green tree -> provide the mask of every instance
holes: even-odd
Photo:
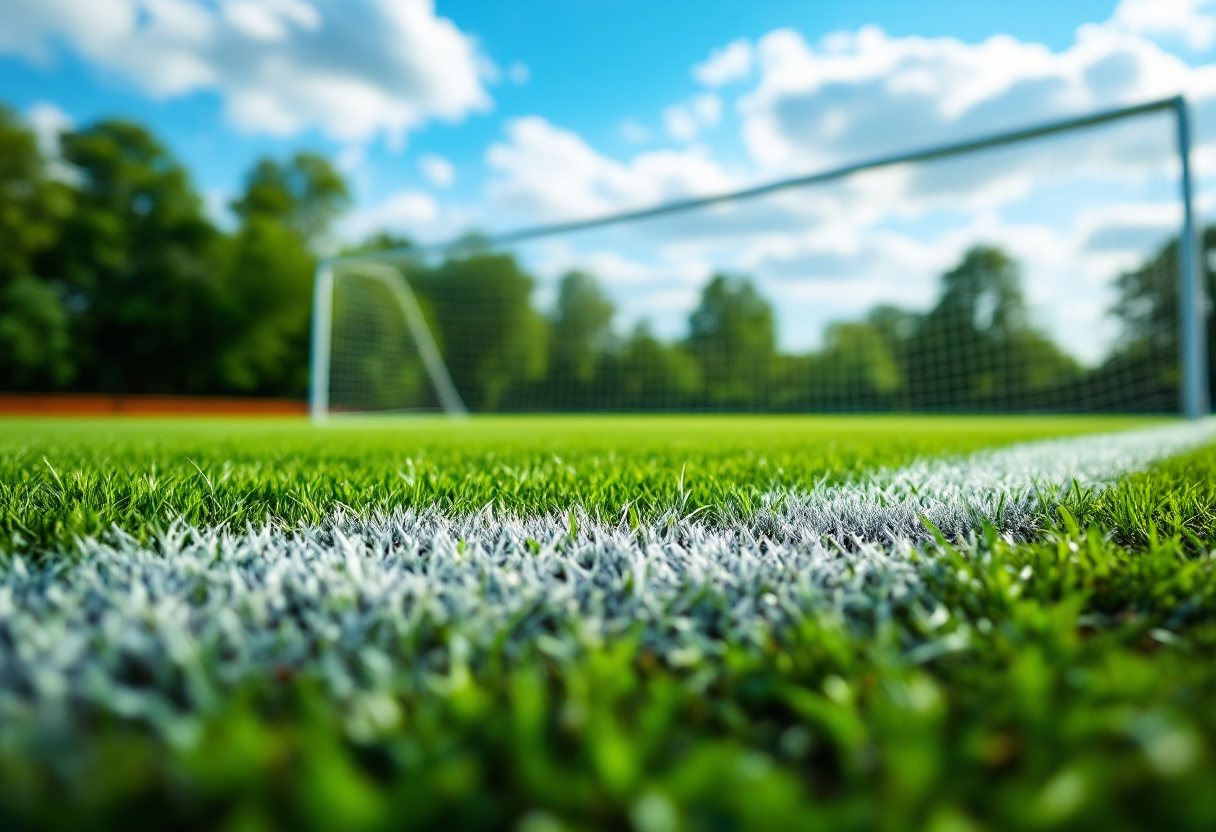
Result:
[[[0,286],[0,389],[19,389],[60,388],[73,378],[73,368],[69,355],[68,317],[57,294],[47,283],[28,275],[22,275]]]
[[[7,108],[0,105],[0,281],[31,274],[34,268],[34,257],[55,245],[59,238],[63,220],[72,212],[71,188],[49,176],[48,166],[39,149],[35,135]]]
[[[573,271],[564,276],[560,282],[556,307],[550,320],[549,341],[548,388],[552,404],[560,409],[580,409],[597,404],[594,400],[601,391],[595,388],[596,376],[601,373],[604,359],[612,344],[613,337],[611,325],[615,310],[593,277],[585,272]]]
[[[233,210],[244,220],[254,217],[273,219],[290,227],[311,246],[323,239],[335,219],[350,206],[350,197],[345,181],[326,158],[310,153],[298,153],[286,164],[269,158],[261,160],[247,177],[245,195],[232,203]]]
[[[349,202],[345,183],[326,159],[310,154],[298,154],[285,164],[268,158],[258,162],[248,176],[244,194],[232,203],[241,227],[224,245],[225,256],[219,272],[222,318],[226,327],[216,369],[224,388],[250,393],[299,396],[307,391],[308,347],[315,261],[309,247],[326,236],[334,219]]]
[[[827,408],[870,409],[891,408],[903,384],[902,372],[881,330],[871,322],[839,322],[828,326],[825,338],[825,346],[814,366],[817,392]]]
[[[1101,397],[1100,406],[1119,406],[1121,401],[1104,401],[1113,394],[1104,391],[1120,391],[1120,399],[1130,399],[1146,409],[1173,411],[1179,407],[1180,357],[1179,259],[1177,239],[1171,239],[1142,265],[1120,276],[1118,283],[1119,298],[1111,311],[1122,322],[1122,332],[1116,351],[1096,374],[1093,392]],[[1216,298],[1216,276],[1211,267],[1216,248],[1216,225],[1204,230],[1202,237],[1201,273],[1209,304]],[[1209,390],[1216,386],[1216,329],[1209,320],[1206,337],[1209,362]]]
[[[475,253],[468,256],[449,259],[434,270],[411,269],[411,284],[433,321],[436,338],[451,377],[466,405],[475,410],[490,411],[525,403],[517,397],[545,377],[547,328],[544,319],[529,303],[535,283],[509,254]]]
[[[222,388],[236,392],[299,397],[306,393],[314,258],[296,230],[271,218],[254,214],[244,218],[238,232],[225,242],[223,262],[219,268],[219,321],[225,326],[215,368]]]
[[[696,359],[680,344],[667,344],[654,337],[646,322],[638,324],[623,346],[619,355],[620,381],[616,407],[637,410],[685,409],[696,401],[702,386],[701,368]]]
[[[959,266],[942,276],[942,294],[935,308],[924,316],[915,334],[909,339],[906,355],[909,394],[914,405],[931,409],[977,409],[1034,407],[1034,394],[1060,382],[1059,376],[1043,373],[1043,351],[1049,347],[1054,356],[1049,368],[1061,371],[1076,366],[1030,326],[1021,290],[1020,270],[1016,262],[1000,249],[979,245],[966,253]]]
[[[201,204],[184,169],[152,135],[138,125],[121,121],[104,121],[62,137],[63,157],[80,175],[75,212],[67,219],[58,244],[43,257],[39,270],[64,282],[67,308],[72,311],[73,354],[83,389],[129,392],[197,392],[212,389],[214,360],[221,331],[215,318],[215,259],[218,234],[203,215]]]
[[[414,248],[415,244],[409,237],[384,230],[382,230],[373,234],[358,244],[344,249],[342,254],[349,255],[371,253],[397,249],[401,250]]]
[[[68,317],[62,301],[63,286],[38,274],[38,260],[58,243],[62,225],[73,209],[71,189],[49,175],[47,163],[40,152],[34,134],[8,109],[0,106],[0,387],[11,389],[38,389],[61,387],[73,378],[74,369],[69,352]]]
[[[768,303],[746,278],[715,275],[703,291],[699,306],[690,317],[689,349],[701,365],[707,403],[714,407],[745,407],[762,405],[769,389],[776,351],[775,325],[772,310]]]

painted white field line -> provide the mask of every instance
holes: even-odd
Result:
[[[368,518],[334,517],[322,527],[248,529],[242,532],[177,527],[149,548],[116,532],[104,541],[84,540],[70,556],[32,565],[16,557],[0,564],[0,723],[32,725],[95,709],[149,720],[173,732],[239,682],[291,670],[315,674],[335,696],[350,699],[439,678],[493,650],[541,649],[557,656],[627,634],[674,664],[694,664],[727,648],[761,644],[806,615],[828,614],[850,627],[873,628],[901,608],[930,622],[945,617],[926,587],[932,570],[943,568],[912,542],[924,533],[916,514],[925,514],[947,533],[966,532],[982,515],[1009,531],[1026,524],[1037,505],[1034,489],[1059,488],[1073,479],[1096,485],[1209,439],[1211,426],[1204,424],[1026,444],[958,460],[929,462],[877,475],[868,483],[821,488],[792,496],[736,525],[675,518],[639,530],[595,521],[584,513],[506,519],[487,512],[456,519],[434,511],[399,511]]]
[[[1118,433],[1093,435],[1029,442],[957,458],[923,460],[893,471],[878,471],[865,481],[770,497],[771,506],[750,519],[755,530],[786,539],[819,540],[826,536],[847,545],[854,541],[926,540],[932,535],[920,518],[925,517],[949,539],[965,536],[985,521],[1019,538],[1033,532],[1045,502],[1074,482],[1083,487],[1100,487],[1170,456],[1198,447],[1216,438],[1216,420],[1206,420]]]
[[[286,667],[315,674],[339,697],[446,675],[454,662],[476,662],[498,643],[510,654],[535,647],[559,656],[629,633],[674,664],[692,664],[733,644],[744,647],[763,642],[787,624],[819,609],[867,622],[917,598],[922,577],[909,546],[885,550],[876,545],[845,554],[820,545],[771,544],[745,533],[712,532],[693,526],[668,533],[586,526],[571,538],[568,517],[502,521],[487,515],[455,521],[432,513],[404,512],[363,521],[339,518],[327,529],[253,530],[238,535],[179,527],[152,549],[124,539],[85,543],[74,562],[36,568],[15,560],[0,577],[0,721],[91,707],[171,725],[180,711],[201,709],[243,678],[269,678]]]

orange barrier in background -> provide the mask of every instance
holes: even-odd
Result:
[[[212,397],[139,395],[81,394],[0,394],[0,415],[39,416],[95,416],[118,415],[147,416],[302,416],[307,414],[306,402],[292,400]]]

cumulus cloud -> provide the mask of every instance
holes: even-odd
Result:
[[[289,36],[292,29],[297,27],[309,31],[315,31],[321,27],[321,18],[316,8],[303,0],[230,0],[219,6],[222,18],[237,30],[251,38],[266,42],[281,42]]]
[[[751,74],[753,61],[753,48],[747,39],[739,39],[719,49],[714,50],[706,61],[693,67],[692,74],[703,86],[718,87],[732,82],[744,80]]]
[[[365,239],[376,233],[384,231],[405,235],[411,239],[433,241],[447,232],[447,225],[440,206],[430,194],[418,191],[401,191],[380,202],[350,213],[339,224],[338,235],[342,239],[356,241]]]
[[[37,137],[39,149],[46,158],[58,159],[60,155],[60,141],[62,134],[74,127],[74,121],[70,116],[55,104],[48,102],[37,102],[26,111],[27,121]]]
[[[61,181],[78,185],[83,181],[80,171],[62,158],[61,136],[66,132],[72,130],[75,126],[74,120],[58,106],[50,102],[41,101],[34,104],[25,113],[27,122],[35,134],[40,152],[47,161],[47,171],[50,176]]]
[[[668,135],[677,141],[686,142],[695,139],[699,131],[699,125],[695,116],[689,108],[681,105],[671,105],[664,110],[663,117],[665,128]]]
[[[696,96],[686,103],[668,106],[663,114],[665,128],[669,136],[677,141],[686,142],[694,140],[703,129],[715,126],[721,121],[722,101],[718,95],[709,93]]]
[[[229,119],[241,130],[287,136],[314,127],[339,140],[365,140],[383,134],[399,144],[410,132],[431,119],[456,121],[491,104],[483,83],[487,59],[479,53],[476,42],[449,20],[436,14],[432,0],[41,0],[6,4],[4,28],[0,28],[0,51],[43,62],[51,61],[61,43],[94,64],[118,74],[151,96],[164,98],[211,90],[222,96]]]
[[[542,275],[579,265],[602,277],[625,321],[655,315],[665,335],[680,336],[705,276],[720,269],[751,275],[774,305],[784,349],[815,348],[830,321],[857,318],[878,302],[925,310],[937,297],[940,277],[974,244],[999,244],[1023,265],[1025,293],[1035,322],[1081,360],[1097,363],[1120,335],[1109,312],[1117,293],[1114,278],[1150,257],[1179,227],[1173,121],[1167,114],[930,164],[887,167],[835,183],[566,238],[559,255],[528,261]],[[1130,14],[1125,3],[1110,21],[1080,27],[1073,45],[1059,50],[1001,35],[975,44],[948,38],[892,37],[874,27],[830,35],[812,43],[789,29],[718,50],[693,75],[711,88],[750,78],[735,107],[752,168],[727,172],[704,144],[610,159],[576,135],[538,117],[516,120],[487,156],[496,215],[520,220],[561,221],[603,215],[692,196],[724,192],[761,180],[1184,93],[1196,104],[1197,170],[1216,171],[1216,66],[1191,66],[1153,40],[1168,28]],[[664,127],[674,142],[691,143],[723,117],[722,99],[682,99],[664,111]]]
[[[1121,0],[1112,17],[1111,24],[1121,29],[1150,36],[1183,41],[1192,49],[1201,50],[1209,49],[1216,40],[1216,18],[1212,0]]]
[[[438,187],[448,187],[455,181],[456,175],[455,169],[451,162],[441,156],[432,153],[423,155],[419,160],[419,169],[427,180],[432,184]]]
[[[1082,26],[1074,46],[1059,52],[1001,34],[974,45],[950,38],[890,37],[876,27],[829,35],[813,46],[792,30],[777,30],[758,42],[759,81],[739,102],[744,139],[755,162],[777,170],[814,168],[963,138],[1186,92],[1206,97],[1216,90],[1213,68],[1195,70],[1151,41],[1108,24]]]
[[[713,264],[708,261],[682,257],[652,259],[632,258],[615,248],[582,248],[565,239],[553,239],[538,243],[527,252],[530,270],[541,280],[537,298],[541,306],[549,306],[556,302],[558,284],[562,276],[575,269],[593,274],[613,300],[616,311],[614,326],[619,333],[625,333],[644,320],[658,336],[673,339],[685,337],[689,312],[695,308],[702,288],[713,274]]]
[[[654,206],[667,201],[728,191],[734,183],[704,149],[646,151],[623,163],[600,154],[574,132],[557,127],[540,116],[527,116],[507,123],[507,140],[490,146],[485,160],[495,175],[488,186],[491,199],[506,216],[537,221],[571,220],[609,214],[617,211]]]
[[[1131,255],[1131,261],[1120,264],[1126,269],[1143,260],[1145,254],[1162,246],[1176,233],[1182,219],[1181,205],[1171,203],[1119,203],[1100,207],[1084,214],[1079,221],[1076,236],[1081,251],[1097,254]]]
[[[232,230],[236,225],[235,218],[230,206],[234,195],[225,189],[213,188],[203,191],[203,204],[205,213],[212,223],[226,230]]]

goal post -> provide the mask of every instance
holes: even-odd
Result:
[[[450,416],[464,415],[467,410],[449,375],[443,359],[412,290],[400,272],[390,265],[358,260],[337,263],[322,260],[315,273],[310,382],[310,412],[315,421],[324,421],[337,408],[339,412],[407,412],[420,409],[418,398],[401,394],[400,386],[386,396],[376,396],[369,391],[347,390],[345,399],[334,402],[334,369],[348,382],[351,378],[350,367],[334,366],[335,317],[339,326],[337,337],[339,352],[358,353],[346,343],[368,333],[369,323],[366,318],[352,321],[359,313],[342,315],[343,308],[335,303],[335,294],[341,290],[352,293],[351,284],[365,283],[379,290],[374,315],[390,325],[388,336],[377,345],[382,354],[397,352],[397,361],[378,362],[363,383],[375,387],[392,387],[393,369],[400,373],[410,362],[422,369],[439,408]],[[368,406],[374,400],[379,406]]]
[[[1179,263],[1179,315],[1181,335],[1181,364],[1182,412],[1188,419],[1197,419],[1209,413],[1210,399],[1206,321],[1209,303],[1201,272],[1201,249],[1196,228],[1193,180],[1191,166],[1191,135],[1189,107],[1183,95],[1172,99],[1177,135],[1179,163],[1180,195],[1184,214],[1179,243],[1180,252]]]
[[[734,192],[441,245],[377,251],[323,260],[316,271],[312,336],[310,409],[315,420],[337,413],[398,412],[697,411],[1171,412],[1198,419],[1209,411],[1208,281],[1194,201],[1187,102],[1176,97],[955,143],[877,158]]]

